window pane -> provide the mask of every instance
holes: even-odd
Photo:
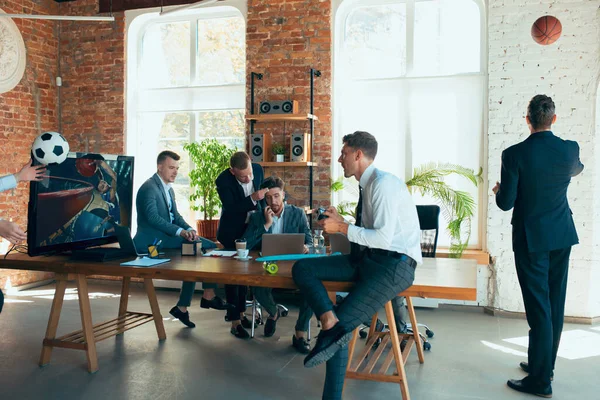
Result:
[[[140,73],[140,86],[144,88],[156,88],[184,86],[190,84],[190,22],[174,22],[172,23],[160,23],[150,26],[144,34],[142,46],[142,57]]]
[[[184,145],[190,141],[191,118],[190,113],[166,113],[163,120],[161,129],[158,140],[158,152],[165,150],[170,150],[180,155],[181,158],[179,162],[180,167],[178,176],[175,183],[183,185],[189,183],[188,176],[190,169],[190,159],[188,153],[183,149]]]
[[[245,49],[245,23],[242,16],[216,19],[199,19],[198,24],[197,83],[201,85],[215,85],[245,82],[245,64],[246,60]]]
[[[378,78],[404,76],[406,69],[406,9],[405,4],[394,4],[358,8],[350,12],[346,21],[343,47],[345,68],[340,68],[340,73],[344,73],[353,78]]]
[[[197,122],[197,129],[196,140],[200,141],[207,138],[215,138],[233,148],[237,148],[241,150],[245,149],[245,127],[244,110],[240,109],[238,110],[214,111],[198,113]]]
[[[415,3],[414,61],[413,70],[413,75],[420,76],[445,75],[480,71],[480,43],[481,39],[480,24],[481,15],[478,7],[473,0],[429,0]]]

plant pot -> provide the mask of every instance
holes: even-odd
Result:
[[[219,219],[214,219],[212,220],[197,220],[197,231],[198,235],[207,239],[214,241],[216,241],[217,231]]]
[[[276,162],[284,162],[284,154],[276,154]]]

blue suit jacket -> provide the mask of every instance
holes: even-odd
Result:
[[[219,223],[217,235],[217,239],[225,248],[230,249],[235,248],[235,240],[243,237],[243,234],[246,228],[246,218],[249,211],[256,210],[261,211],[261,205],[259,201],[255,206],[250,196],[246,197],[242,188],[233,174],[227,169],[221,173],[215,182],[220,199],[222,203],[222,211]],[[252,162],[254,190],[258,190],[263,180],[263,168],[259,165]]]
[[[283,218],[283,233],[305,233],[305,244],[312,244],[312,238],[311,231],[304,210],[295,206],[286,204],[284,209]],[[260,250],[259,246],[261,245],[263,234],[272,234],[272,225],[267,232],[264,227],[266,222],[263,211],[252,214],[246,230],[243,236],[247,242],[247,248]]]
[[[507,211],[514,207],[512,219],[513,231],[513,251],[544,252],[569,247],[578,243],[578,238],[567,198],[567,191],[571,178],[579,174],[584,168],[579,158],[579,147],[577,142],[564,140],[557,137],[550,131],[533,133],[525,140],[504,150],[502,154],[501,185],[496,195],[496,203],[502,210]]]
[[[180,248],[183,241],[181,237],[176,235],[179,228],[186,230],[190,229],[191,227],[178,212],[174,192],[172,202],[174,219],[172,224],[170,221],[167,196],[163,188],[161,179],[156,173],[140,187],[136,199],[137,221],[138,226],[134,241],[138,252],[145,252],[149,244],[152,244],[155,239],[162,240],[161,248]],[[203,239],[201,244],[205,248],[212,248],[217,246],[211,241]]]

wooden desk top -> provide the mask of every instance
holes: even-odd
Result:
[[[178,253],[166,254],[172,261],[152,267],[139,267],[121,266],[120,263],[127,260],[104,262],[72,261],[66,256],[32,257],[22,254],[9,255],[6,259],[0,259],[0,268],[23,270],[47,271],[58,273],[146,278],[185,281],[194,281],[291,289],[297,288],[292,278],[291,271],[293,261],[278,261],[279,270],[277,274],[271,275],[265,272],[262,267],[262,262],[255,261],[256,253],[253,260],[245,262],[230,258],[180,256]],[[467,300],[476,300],[476,287],[477,265],[475,260],[436,258],[425,258],[423,264],[417,267],[414,285],[403,293],[403,295],[415,297]],[[330,291],[349,291],[354,284],[347,282],[326,282],[325,286]]]

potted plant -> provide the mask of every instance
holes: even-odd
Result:
[[[277,142],[272,145],[272,151],[276,158],[276,162],[284,162],[285,146],[282,144]]]
[[[195,142],[184,145],[184,150],[188,152],[194,167],[189,174],[191,193],[189,197],[192,210],[202,212],[204,219],[197,219],[197,231],[199,235],[211,240],[215,240],[218,226],[218,219],[214,219],[221,207],[221,203],[216,188],[215,181],[221,172],[229,167],[229,161],[231,157],[236,150],[228,147],[215,139],[206,139],[199,143]]]

